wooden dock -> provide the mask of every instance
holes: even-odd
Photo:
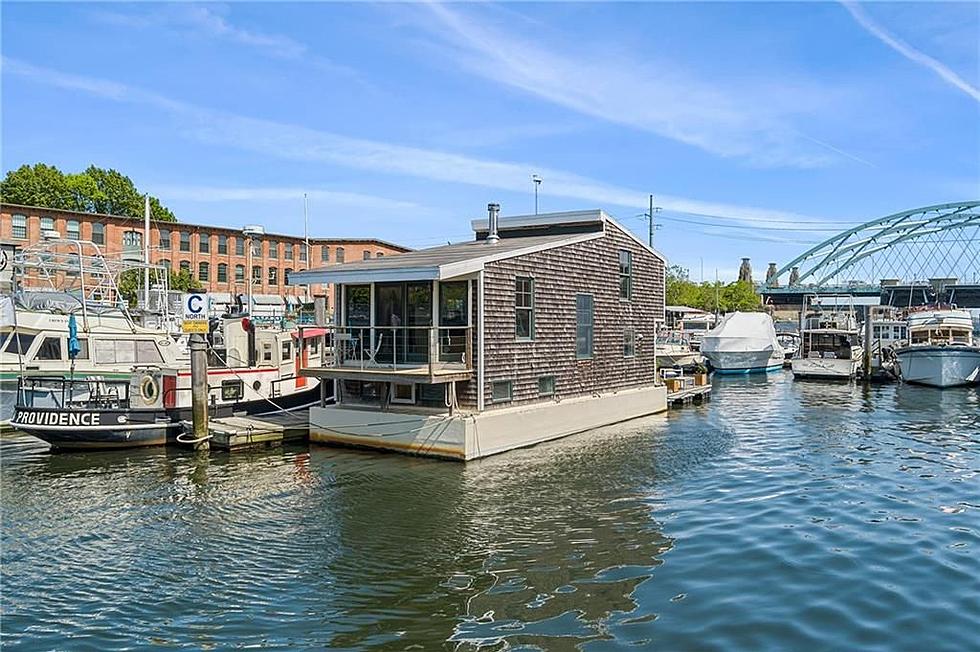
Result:
[[[668,407],[679,407],[692,404],[700,404],[710,399],[712,389],[712,385],[690,385],[673,392],[668,392],[667,397],[667,403]]]
[[[209,434],[211,435],[210,446],[215,449],[232,451],[249,448],[277,446],[287,442],[306,442],[309,437],[309,410],[298,410],[296,411],[264,415],[260,417],[240,416],[213,418],[208,420]],[[190,424],[185,422],[185,430],[190,428]]]

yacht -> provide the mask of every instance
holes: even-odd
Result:
[[[825,311],[819,310],[804,317],[804,327],[801,334],[801,344],[798,354],[791,360],[791,368],[795,378],[848,380],[856,376],[862,362],[863,350],[859,343],[859,331],[853,311]]]
[[[980,384],[980,347],[974,339],[973,324],[969,311],[950,307],[922,310],[909,313],[907,322],[908,326],[909,343],[897,349],[896,354],[902,378],[907,382],[943,388],[957,386]]]
[[[715,370],[723,374],[765,372],[782,368],[786,353],[778,342],[771,317],[764,313],[754,313],[736,312],[725,316],[719,325],[704,335],[701,346],[701,352]]]
[[[656,347],[656,364],[658,368],[681,367],[691,367],[701,363],[703,359],[700,353],[693,349],[688,338],[682,332],[671,331],[658,336]]]
[[[4,380],[2,401],[10,426],[62,448],[138,446],[164,443],[175,436],[190,411],[190,361],[184,338],[164,328],[147,328],[135,324],[116,282],[120,271],[131,270],[105,258],[96,244],[50,237],[18,254],[14,266],[17,291],[0,306],[0,378]],[[302,336],[287,329],[258,327],[244,315],[211,322],[207,336],[209,348],[208,374],[209,400],[215,412],[258,414],[310,404],[319,399],[318,380],[296,375],[303,364],[318,365],[326,351],[324,333],[307,329]]]

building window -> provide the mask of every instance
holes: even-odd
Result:
[[[415,391],[415,384],[411,383],[392,383],[391,388],[391,403],[413,404],[416,402]]]
[[[270,242],[268,245],[268,258],[273,259],[279,259],[279,243],[275,242]]]
[[[366,250],[364,251],[363,252],[363,260],[370,260],[371,258],[371,252],[367,250]]]
[[[27,219],[25,215],[16,214],[12,216],[12,237],[16,239],[27,239],[28,235]]]
[[[217,269],[217,281],[221,283],[227,282],[228,265],[224,263],[219,263]]]
[[[190,233],[186,231],[181,231],[179,235],[180,241],[179,250],[183,252],[190,252],[191,248],[190,241]]]
[[[377,252],[376,255],[377,259],[378,258],[384,257],[384,253],[382,252]]]
[[[284,243],[284,256],[285,260],[293,260],[293,245],[290,243]]]
[[[168,259],[160,259],[157,264],[169,271],[171,270],[172,264],[170,260]]]
[[[245,267],[242,265],[236,265],[235,270],[235,282],[245,282]]]
[[[526,340],[532,340],[534,337],[534,314],[533,279],[529,277],[516,277],[516,335],[517,339]]]
[[[262,266],[252,266],[252,281],[255,282],[261,283],[262,279]]]
[[[251,245],[252,255],[258,257],[262,256],[262,240],[253,240]]]
[[[131,250],[140,250],[142,247],[142,233],[135,231],[127,231],[123,233],[122,242],[124,249]]]
[[[228,236],[221,234],[217,235],[217,253],[220,255],[227,255],[228,251]]]
[[[190,262],[186,260],[184,260],[179,263],[179,267],[181,272],[189,272],[190,270]]]
[[[636,341],[634,329],[624,329],[623,342],[623,356],[629,358],[635,356],[636,348]]]
[[[329,247],[324,245],[325,246],[321,246],[320,256],[321,262],[328,263],[330,259]]]
[[[538,379],[538,394],[543,397],[548,396],[553,396],[555,392],[555,377],[551,375],[547,376],[543,376]]]
[[[589,294],[577,294],[576,299],[576,358],[581,359],[589,359],[593,357],[594,309],[593,296]]]
[[[300,246],[299,253],[299,260],[302,262],[306,262],[308,259],[308,245],[304,244]]]
[[[269,285],[278,285],[278,268],[274,267],[268,267],[268,281]]]
[[[164,250],[170,250],[171,246],[171,231],[168,229],[159,229],[158,243],[159,249]]]
[[[210,249],[210,234],[199,234],[199,253],[209,253]]]
[[[336,263],[345,263],[345,251],[343,247],[337,247],[336,252]]]
[[[504,381],[495,381],[491,383],[491,399],[492,403],[504,403],[512,401],[512,383],[509,379]]]
[[[40,219],[40,227],[42,234],[46,231],[50,231],[55,229],[54,222],[54,218],[47,216],[42,216]]]
[[[92,224],[92,235],[91,239],[94,244],[103,245],[105,244],[105,224],[96,222]]]
[[[67,239],[74,240],[78,240],[81,238],[80,231],[80,222],[77,220],[68,220],[66,226],[66,235]]]
[[[286,268],[284,271],[284,281],[287,285],[289,282],[289,276],[293,273],[293,269],[291,268]]]
[[[199,269],[198,276],[199,280],[205,282],[209,281],[209,263],[205,262],[201,262],[199,265]]]
[[[631,299],[632,283],[632,253],[627,250],[620,250],[619,255],[620,298],[628,300]]]
[[[235,239],[235,254],[241,256],[245,256],[245,240],[242,236]]]

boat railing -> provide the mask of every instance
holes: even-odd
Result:
[[[417,368],[427,368],[431,376],[435,371],[448,369],[473,370],[473,328],[469,326],[327,326],[320,327],[333,342],[333,356],[322,356],[321,366],[342,368],[403,370]]]
[[[127,408],[130,404],[130,380],[108,379],[96,376],[78,378],[45,375],[47,376],[24,376],[19,379],[17,395],[17,407],[38,408],[86,409],[110,409]]]

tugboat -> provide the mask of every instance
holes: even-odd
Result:
[[[912,312],[908,315],[909,344],[895,350],[902,378],[907,382],[943,388],[949,387],[980,384],[980,347],[974,342],[972,318],[969,311],[950,307]]]

